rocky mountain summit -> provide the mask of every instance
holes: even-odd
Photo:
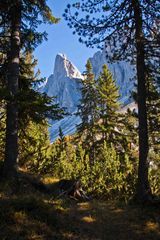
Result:
[[[65,135],[73,134],[76,130],[76,125],[80,123],[81,119],[75,115],[77,110],[77,106],[81,97],[81,80],[83,79],[83,75],[79,71],[72,62],[67,59],[66,55],[62,54],[58,54],[55,59],[54,69],[53,74],[51,74],[43,88],[43,92],[47,93],[50,96],[56,96],[56,102],[62,107],[66,108],[69,115],[58,121],[50,122],[51,127],[49,129],[50,133],[51,141],[53,141],[58,137],[59,133],[59,126]],[[103,65],[107,64],[115,79],[119,87],[121,96],[120,101],[125,105],[131,102],[131,91],[133,90],[134,86],[133,78],[135,74],[134,69],[129,63],[125,61],[121,61],[114,63],[110,63],[107,61],[105,51],[98,51],[90,60],[92,64],[94,73],[97,78],[101,70]]]
[[[62,54],[57,54],[56,59],[55,57],[54,69],[53,74],[51,74],[42,90],[43,92],[47,93],[47,95],[56,97],[56,102],[62,107],[64,107],[69,115],[58,121],[52,121],[51,120],[49,129],[51,141],[54,141],[59,135],[59,128],[60,126],[62,130],[65,135],[72,134],[76,131],[76,125],[80,122],[80,118],[74,115],[77,110],[77,106],[81,97],[81,79],[83,79],[83,77],[79,71],[74,65],[72,62],[67,59],[66,55]]]
[[[56,96],[56,102],[60,104],[61,107],[65,107],[67,110],[67,112],[72,113],[76,110],[78,102],[81,96],[80,86],[80,82],[83,77],[77,68],[67,59],[66,55],[62,54],[58,54],[56,57],[54,66],[54,70],[53,74],[51,74],[43,90],[47,95],[52,96]]]

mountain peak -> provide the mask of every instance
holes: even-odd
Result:
[[[56,56],[56,58],[55,63],[57,59],[58,60],[59,59],[60,61],[60,58],[63,62],[63,60],[67,60],[67,58],[66,54],[62,53],[58,53]]]
[[[72,112],[76,109],[79,102],[79,100],[81,96],[80,86],[81,82],[80,79],[84,78],[83,77],[76,67],[73,65],[71,61],[69,61],[66,55],[61,53],[56,55],[54,67],[54,73],[50,75],[46,84],[44,87],[44,92],[48,94],[50,96],[56,96],[56,102],[62,107],[66,108],[68,112]]]
[[[54,76],[68,77],[71,78],[77,78],[81,79],[82,77],[81,73],[79,71],[70,60],[68,60],[67,56],[65,54],[61,53],[57,54],[57,55],[55,59],[54,70]]]

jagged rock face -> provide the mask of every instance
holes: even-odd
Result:
[[[69,135],[75,133],[76,129],[76,125],[80,123],[81,119],[74,114],[77,110],[77,106],[81,97],[81,80],[83,77],[79,71],[67,58],[64,54],[58,54],[55,59],[54,70],[53,74],[49,77],[47,82],[42,91],[46,93],[50,96],[57,96],[56,101],[61,107],[65,107],[70,115],[66,117],[59,121],[50,122],[51,126],[49,129],[50,133],[51,141],[54,141],[59,135],[59,126],[65,135]],[[133,68],[128,62],[124,61],[120,61],[112,64],[107,62],[106,55],[105,51],[98,51],[90,60],[92,64],[94,73],[97,79],[101,71],[104,64],[107,64],[115,79],[120,89],[121,98],[121,102],[126,104],[131,102],[130,96],[134,86],[133,78],[135,74],[135,72]]]
[[[46,84],[41,91],[45,92],[47,95],[52,96],[56,96],[56,102],[62,107],[66,108],[67,113],[69,113],[69,115],[58,121],[51,121],[50,123],[51,127],[49,127],[49,129],[51,141],[54,141],[59,135],[59,128],[60,126],[62,130],[65,135],[73,134],[76,130],[76,125],[81,121],[79,117],[75,116],[74,112],[75,113],[77,109],[77,106],[81,97],[81,79],[83,79],[83,77],[77,68],[67,59],[66,55],[62,54],[58,54],[56,57],[55,61],[53,74],[49,77]]]
[[[104,51],[100,51],[96,52],[92,58],[90,58],[91,64],[92,62],[93,71],[96,77],[97,78],[102,70],[102,66],[106,63],[109,69],[112,73],[113,77],[116,81],[117,85],[119,88],[120,93],[121,97],[120,99],[122,103],[127,104],[132,101],[131,98],[131,91],[133,91],[134,86],[134,82],[133,78],[135,75],[135,70],[134,68],[129,62],[125,61],[120,61],[111,63],[107,61],[105,49]]]
[[[81,96],[80,87],[80,81],[83,77],[76,67],[70,62],[64,54],[58,54],[55,59],[54,72],[48,79],[47,83],[45,86],[43,91],[48,95],[51,96],[56,96],[56,102],[60,104],[61,107],[65,107],[67,110],[67,112],[71,113],[75,111],[77,107],[77,105]]]

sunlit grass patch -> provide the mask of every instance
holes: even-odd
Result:
[[[86,202],[82,203],[78,203],[78,205],[77,203],[79,210],[83,211],[90,210],[91,209],[91,205],[90,202]]]
[[[28,219],[27,218],[27,214],[23,211],[17,211],[19,212],[14,212],[14,213],[13,217],[16,223],[21,224],[25,224],[25,223]]]
[[[145,230],[148,231],[155,231],[159,232],[160,235],[160,222],[158,223],[153,222],[149,221],[147,222],[146,223]]]
[[[87,223],[92,223],[96,221],[96,219],[90,215],[88,216],[86,216],[82,218],[82,222],[83,221]]]
[[[46,184],[51,184],[59,182],[59,180],[60,179],[56,178],[50,176],[49,176],[42,178],[43,183]]]

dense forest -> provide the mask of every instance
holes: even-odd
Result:
[[[110,45],[112,50],[107,57],[111,63],[124,59],[133,64],[136,70],[135,77],[135,90],[130,94],[137,107],[133,110],[129,109],[123,111],[123,105],[120,101],[120,92],[115,80],[107,65],[103,65],[101,72],[97,78],[94,74],[91,63],[88,59],[81,83],[81,98],[76,115],[81,118],[81,123],[77,125],[76,133],[70,136],[64,136],[63,129],[59,128],[59,136],[54,142],[50,141],[49,130],[49,120],[59,120],[68,114],[66,109],[60,107],[55,100],[56,96],[50,97],[45,93],[38,90],[45,80],[41,78],[39,72],[35,72],[37,61],[34,56],[34,49],[47,39],[47,33],[38,31],[40,24],[59,24],[60,18],[54,17],[48,5],[46,0],[0,0],[0,7],[0,150],[0,233],[1,239],[108,239],[118,239],[115,234],[115,228],[122,239],[142,239],[145,233],[145,239],[160,239],[160,223],[159,219],[160,203],[160,94],[160,6],[159,0],[107,0],[83,0],[76,2],[67,1],[63,16],[74,35],[79,35],[79,41],[89,47],[97,46],[102,49]],[[81,225],[79,218],[84,218],[89,227]],[[137,222],[141,228],[128,225],[130,218],[133,225]],[[120,221],[124,221],[124,227],[116,228]],[[112,222],[106,221],[108,215]],[[99,229],[97,233],[93,232],[95,228]],[[84,212],[90,217],[85,218]],[[4,211],[8,207],[8,214]],[[72,224],[67,226],[68,220]],[[77,231],[75,224],[79,226]],[[138,218],[141,214],[143,219]],[[133,238],[128,237],[131,233]],[[31,219],[32,224],[28,225]]]

